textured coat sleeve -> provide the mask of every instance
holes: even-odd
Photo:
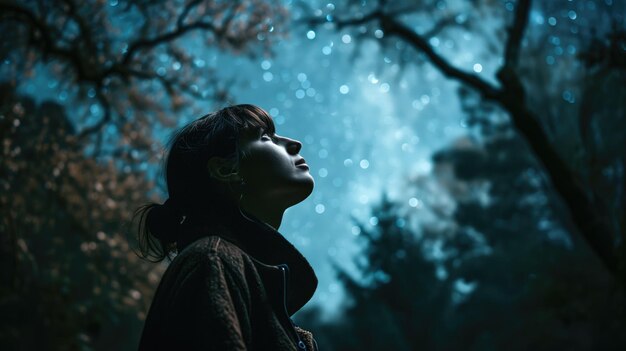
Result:
[[[250,294],[243,278],[235,272],[233,268],[218,257],[211,257],[197,266],[180,284],[178,291],[174,298],[172,309],[175,313],[174,324],[181,337],[181,349],[192,350],[238,351],[250,349],[251,331],[249,315],[250,307]]]

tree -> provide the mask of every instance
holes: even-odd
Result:
[[[363,224],[359,224],[363,250],[355,260],[359,270],[359,277],[354,277],[348,273],[340,265],[334,264],[339,280],[344,285],[348,299],[336,320],[328,323],[321,322],[315,311],[308,311],[297,316],[313,330],[321,345],[332,350],[356,350],[360,349],[377,350],[403,350],[434,349],[437,340],[433,337],[442,316],[441,311],[447,303],[451,282],[438,279],[435,275],[436,264],[426,257],[424,244],[430,239],[426,236],[416,236],[398,214],[398,206],[384,197],[381,203],[371,212],[377,219],[377,224],[371,227]]]
[[[3,190],[0,196],[2,244],[2,281],[0,293],[0,308],[4,317],[0,326],[0,343],[8,349],[133,349],[142,327],[141,323],[162,268],[140,260],[128,245],[125,226],[137,201],[146,201],[152,183],[144,181],[143,174],[136,171],[118,172],[114,163],[101,164],[85,156],[63,107],[53,102],[36,103],[32,98],[15,95],[13,86],[0,85],[1,107],[0,114],[3,145],[0,184]]]
[[[621,332],[625,324],[623,286],[618,275],[619,265],[597,250],[596,232],[589,231],[580,238],[575,233],[587,230],[579,224],[599,215],[611,230],[600,245],[613,251],[623,226],[623,178],[620,174],[623,161],[624,106],[623,71],[622,31],[617,26],[604,34],[574,35],[577,53],[552,65],[545,58],[557,54],[556,35],[549,31],[530,31],[520,48],[524,59],[518,62],[514,73],[521,81],[530,120],[515,121],[511,107],[477,89],[472,80],[479,76],[454,69],[443,54],[432,46],[434,36],[453,36],[456,30],[476,30],[476,17],[452,11],[451,2],[437,1],[437,11],[434,3],[424,2],[409,7],[383,2],[369,12],[358,3],[351,12],[355,17],[344,17],[339,9],[330,16],[319,15],[331,27],[344,30],[354,27],[361,36],[371,34],[380,38],[386,56],[397,50],[397,57],[420,63],[429,62],[446,74],[464,83],[459,90],[471,136],[436,153],[433,157],[434,171],[431,177],[440,184],[435,197],[453,196],[453,217],[442,211],[438,221],[449,225],[433,227],[415,214],[420,225],[408,232],[424,250],[406,256],[407,263],[387,265],[379,275],[387,278],[386,272],[400,272],[382,288],[380,284],[355,283],[354,277],[343,284],[350,298],[358,303],[347,305],[336,322],[325,322],[313,313],[304,317],[319,318],[312,331],[322,335],[319,342],[334,350],[381,349],[487,350],[492,349],[569,349],[573,350],[622,349],[626,343]],[[521,130],[519,123],[529,123],[542,130],[550,146],[597,209],[590,215],[574,204],[563,202],[562,188],[554,187],[554,168],[548,169],[542,156],[538,157],[533,128]],[[394,257],[395,252],[411,245],[402,242],[392,245],[396,231],[377,226],[375,230],[383,240],[369,240],[357,259],[364,262],[361,272],[382,267],[372,257]],[[420,206],[408,210],[417,213],[430,206],[424,185],[430,183],[417,177],[413,180]],[[390,216],[408,224],[406,204],[398,203]],[[407,31],[384,26],[380,16],[395,17]],[[499,2],[481,2],[476,6],[482,12],[499,7]],[[429,310],[418,311],[413,307],[424,301],[438,301]],[[545,20],[563,8],[542,8],[539,12]],[[430,261],[430,271],[413,272],[399,267],[420,267]],[[401,43],[412,45],[419,54],[407,56]],[[352,335],[352,343],[336,342],[336,338],[346,334]],[[407,316],[418,321],[410,329],[404,329]],[[425,32],[421,48],[412,34]],[[418,284],[427,279],[435,280],[433,269],[439,278],[438,283]],[[377,207],[371,214],[377,218],[386,212]],[[434,247],[440,258],[436,260],[428,251]],[[407,290],[413,292],[413,299],[402,299]],[[548,2],[543,7],[559,7],[558,3]],[[561,50],[569,50],[561,36]],[[439,300],[429,300],[430,294],[438,294]],[[428,26],[424,18],[433,19],[434,25]],[[308,22],[319,23],[319,17]]]
[[[381,38],[385,48],[410,47],[420,54],[414,60],[419,63],[428,62],[445,76],[478,93],[481,99],[494,105],[506,112],[517,132],[524,138],[562,200],[578,231],[604,263],[607,269],[623,281],[625,272],[617,244],[624,241],[623,217],[623,195],[618,199],[617,218],[605,216],[602,204],[607,202],[584,175],[584,171],[568,163],[567,157],[551,139],[543,125],[543,112],[532,105],[533,83],[524,75],[522,53],[525,59],[530,53],[526,51],[525,41],[532,41],[534,33],[527,33],[529,16],[532,5],[531,0],[520,0],[516,2],[478,2],[470,16],[463,12],[466,8],[456,11],[444,1],[428,1],[409,4],[398,2],[378,1],[371,5],[351,2],[346,9],[337,9],[335,13],[352,13],[356,16],[319,13],[304,22],[313,25],[325,23],[338,30],[354,28],[363,33]],[[485,42],[501,41],[501,65],[496,74],[497,84],[489,81],[476,74],[457,68],[431,44],[430,40],[448,29],[452,31],[460,28],[472,29],[486,35]],[[480,25],[480,17],[495,13],[495,20],[505,24],[506,31],[492,31]],[[619,63],[623,63],[624,51],[619,49],[609,49],[600,52],[610,52],[615,67],[621,67]],[[612,48],[621,48],[620,35],[614,35],[612,43],[604,45]],[[499,38],[497,34],[488,37],[487,32],[506,33],[506,38]],[[430,20],[430,27],[420,22],[426,15]],[[595,118],[581,113],[580,121]],[[623,158],[618,158],[617,168],[623,167]],[[620,25],[620,16],[615,15],[615,24]],[[597,29],[603,33],[607,31],[601,24]],[[609,5],[593,3],[598,8]],[[619,87],[611,86],[623,92],[623,85]],[[394,45],[391,39],[404,45]],[[583,150],[590,155],[594,150]],[[599,59],[605,61],[608,57]]]
[[[624,300],[612,277],[588,248],[567,231],[568,223],[559,217],[553,191],[541,174],[539,166],[521,139],[507,132],[482,143],[465,139],[435,153],[433,174],[428,177],[440,185],[432,188],[429,179],[412,179],[413,188],[405,190],[423,200],[416,207],[384,198],[372,210],[373,226],[360,225],[363,248],[355,259],[359,274],[353,277],[337,264],[338,277],[345,287],[347,300],[335,321],[324,321],[318,311],[311,311],[298,317],[313,330],[324,347],[334,350],[386,350],[390,348],[401,350],[474,350],[497,349],[524,350],[531,349],[548,350],[565,348],[569,350],[622,349],[626,342],[621,332],[624,326]],[[454,201],[453,217],[448,217],[442,210],[435,210],[441,216],[429,223],[419,214],[430,206],[429,191],[433,197],[453,196]]]
[[[78,2],[74,0],[44,1],[33,0],[19,1],[0,1],[0,139],[2,143],[0,170],[0,251],[2,255],[0,310],[4,318],[0,326],[0,343],[6,349],[40,349],[125,350],[135,349],[151,297],[164,267],[141,261],[134,253],[127,237],[134,229],[129,224],[133,211],[148,200],[157,201],[154,185],[150,180],[148,163],[156,163],[161,157],[159,144],[153,138],[159,127],[174,127],[180,113],[188,113],[200,104],[224,101],[228,96],[228,79],[206,59],[212,49],[249,56],[270,54],[271,43],[281,32],[287,11],[279,4],[261,1],[127,0]],[[54,86],[54,96],[26,94],[28,84]]]
[[[473,148],[449,148],[435,154],[434,159],[438,165],[451,164],[456,180],[463,183],[478,184],[485,180],[489,185],[485,196],[458,198],[454,218],[458,231],[446,245],[451,252],[462,253],[452,261],[451,274],[477,285],[468,300],[456,308],[450,324],[456,336],[448,347],[453,349],[486,348],[529,349],[619,349],[626,342],[618,331],[624,323],[623,300],[612,276],[605,271],[600,262],[576,236],[571,235],[568,220],[559,214],[559,204],[541,172],[540,167],[520,138],[511,133],[500,134]],[[484,254],[467,255],[462,252],[479,252],[482,246]]]
[[[262,1],[226,1],[170,0],[148,1],[136,0],[90,1],[86,4],[71,0],[45,1],[8,1],[0,2],[0,25],[3,34],[0,58],[4,64],[2,68],[3,79],[21,85],[24,79],[36,80],[38,75],[45,75],[44,80],[57,81],[64,104],[75,106],[71,112],[80,139],[95,138],[94,156],[100,153],[104,136],[102,131],[105,126],[114,126],[122,145],[107,151],[118,157],[134,152],[153,152],[151,134],[156,122],[170,127],[175,125],[176,113],[196,100],[223,101],[228,98],[227,87],[223,82],[228,78],[219,76],[220,67],[212,67],[207,57],[210,48],[251,55],[268,53],[272,40],[278,33],[287,15],[280,5]],[[200,50],[192,50],[193,45]]]

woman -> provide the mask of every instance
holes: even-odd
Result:
[[[151,304],[140,342],[139,350],[317,350],[317,346],[310,332],[297,327],[290,317],[312,297],[317,285],[315,273],[302,254],[278,232],[284,211],[309,196],[315,185],[303,158],[299,154],[302,144],[295,140],[277,135],[272,120],[264,110],[252,105],[236,105],[212,113],[192,122],[175,133],[170,141],[166,167],[166,176],[169,198],[163,205],[153,204],[140,207],[134,216],[139,215],[139,242],[142,255],[160,260],[177,253],[164,274]]]

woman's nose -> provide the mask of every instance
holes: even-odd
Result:
[[[289,138],[285,138],[287,141],[287,145],[286,147],[289,153],[292,154],[298,154],[302,147],[302,143],[300,141],[293,139]]]

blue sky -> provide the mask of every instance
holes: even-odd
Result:
[[[341,300],[342,292],[330,264],[331,259],[353,272],[352,257],[358,250],[358,230],[351,218],[367,223],[375,223],[369,212],[384,191],[398,201],[414,204],[414,196],[406,185],[407,177],[428,173],[431,167],[430,158],[433,151],[444,146],[465,133],[455,83],[446,79],[430,66],[407,65],[399,75],[399,65],[384,55],[373,40],[364,42],[355,58],[355,42],[348,33],[336,33],[328,29],[292,28],[289,39],[280,41],[274,48],[275,56],[254,61],[217,54],[214,65],[226,73],[235,71],[238,83],[233,91],[236,103],[251,103],[259,105],[271,113],[276,121],[278,133],[303,141],[301,155],[306,158],[316,182],[313,194],[303,202],[289,209],[279,230],[307,257],[318,274],[320,285],[309,305],[320,304],[331,312]],[[464,59],[471,68],[474,64],[471,56]]]

